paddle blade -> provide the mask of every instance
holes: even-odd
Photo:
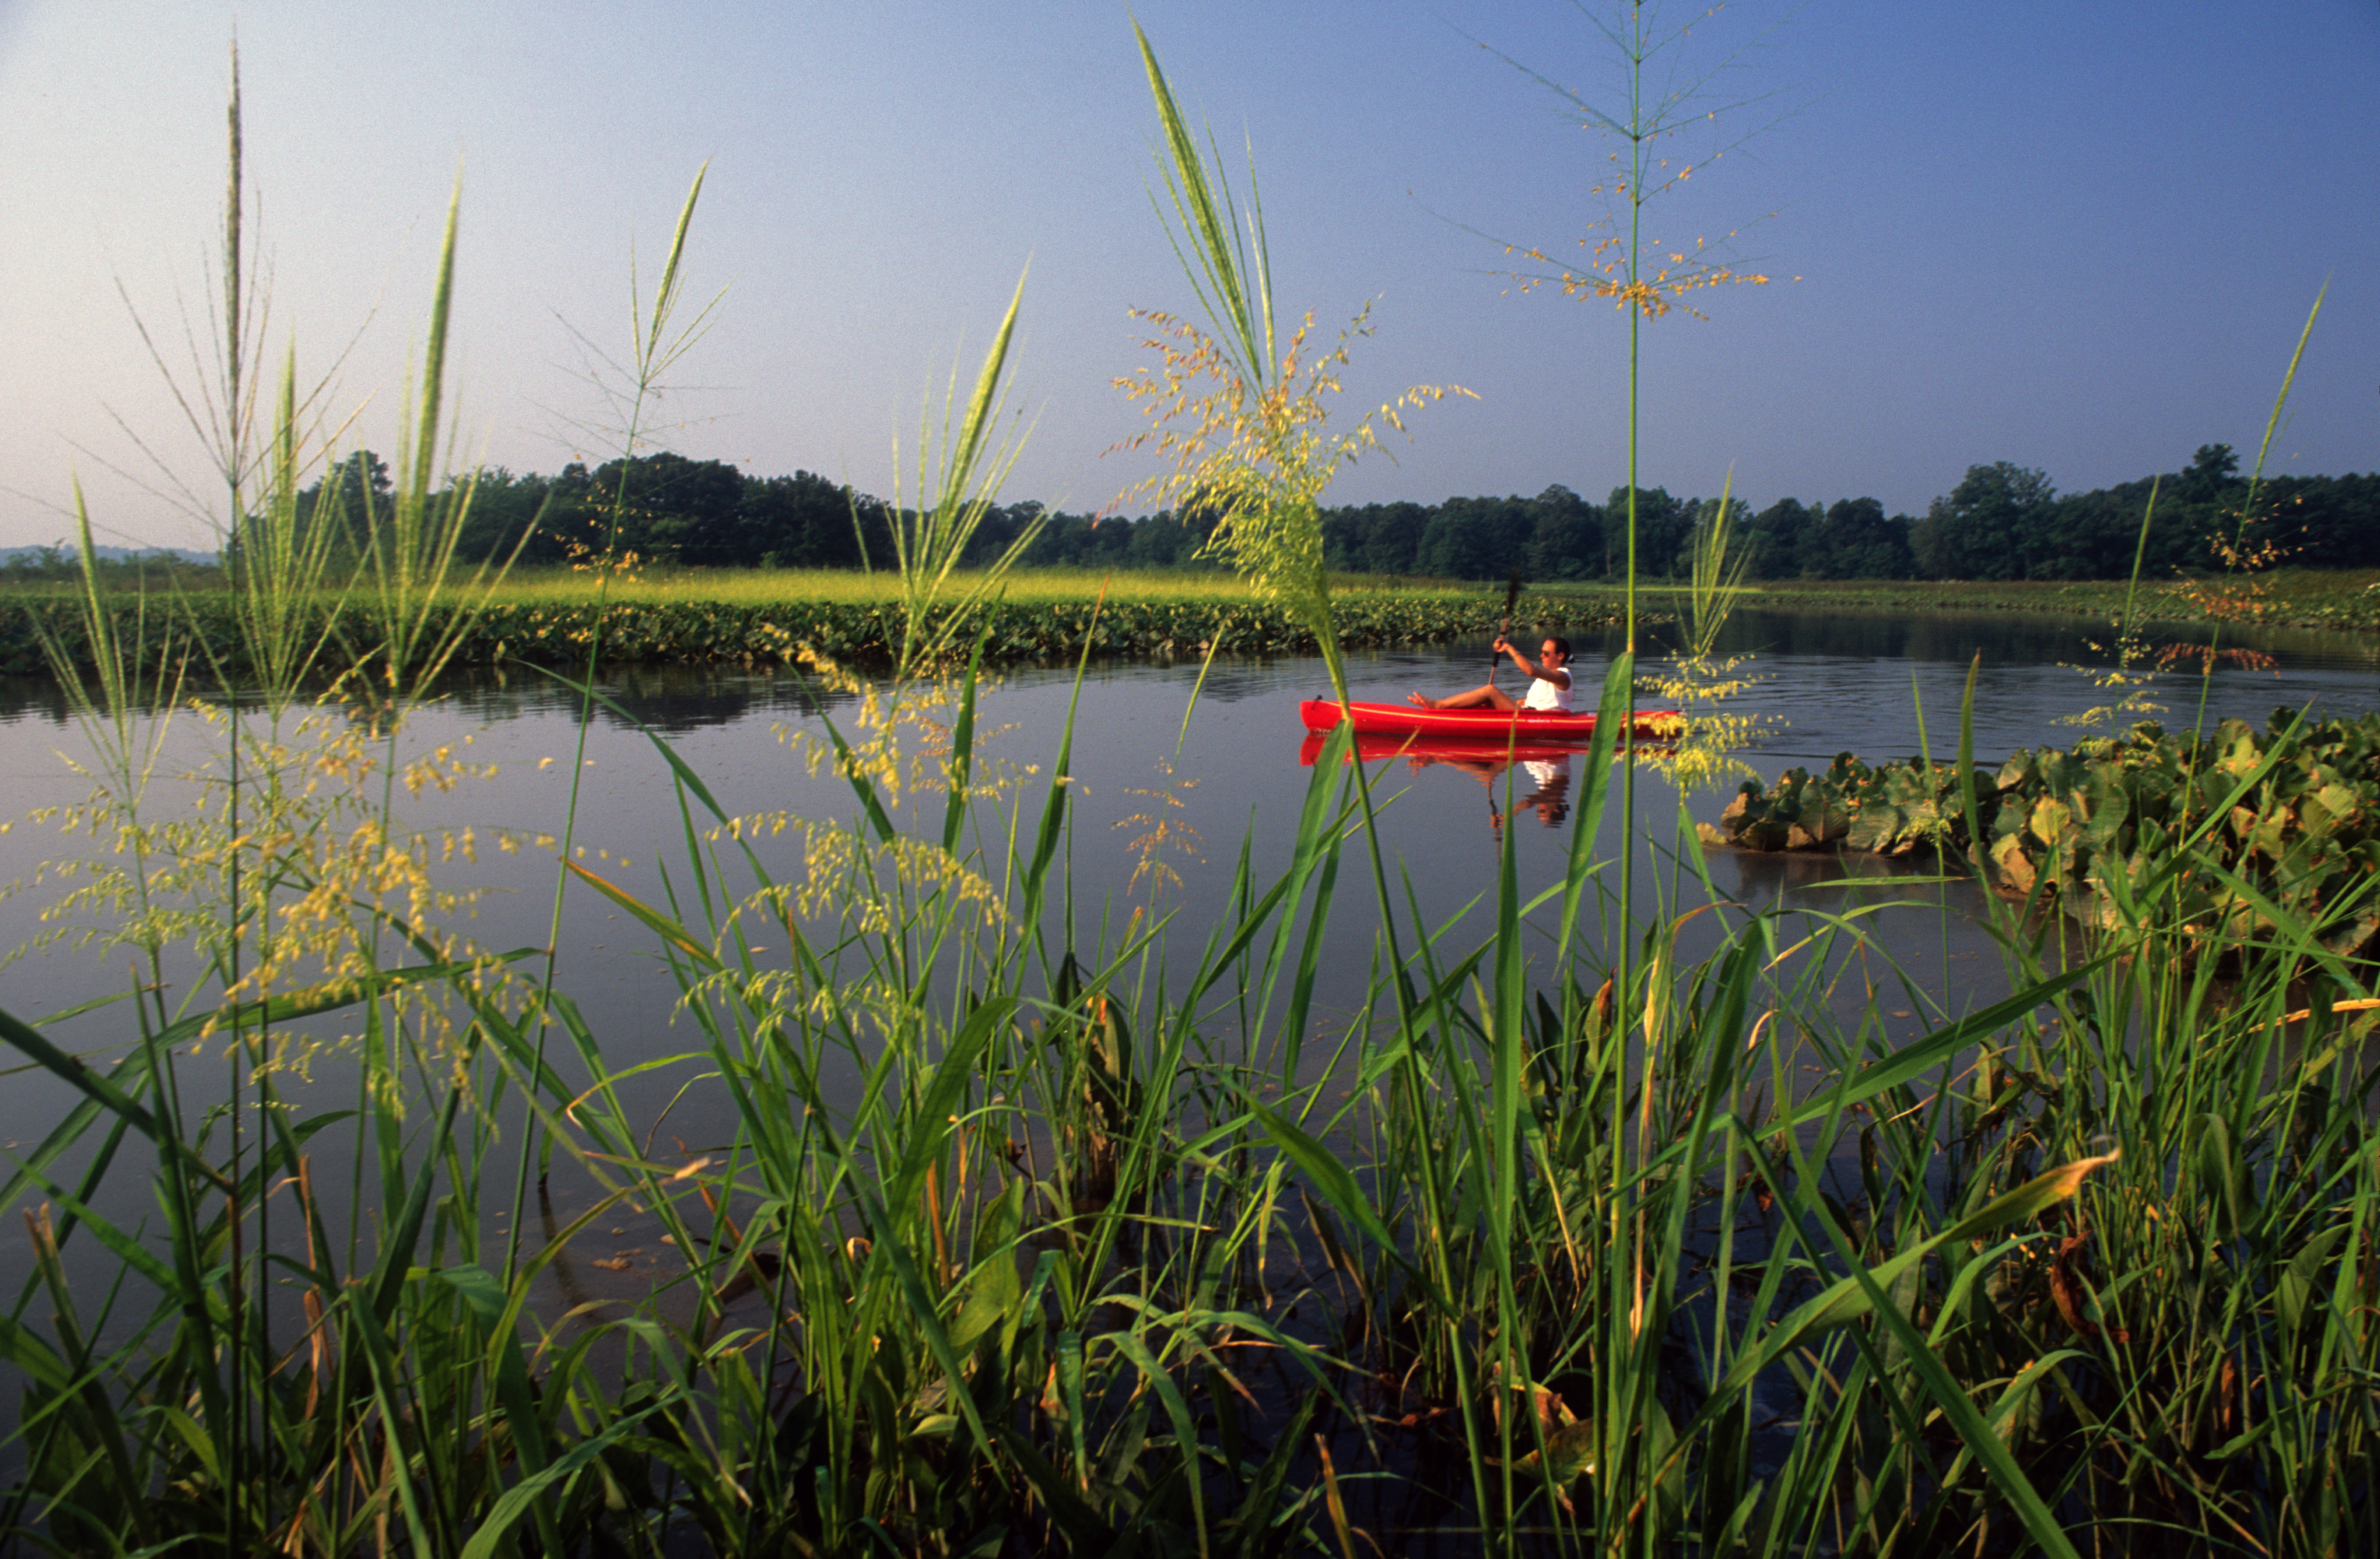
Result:
[[[1500,637],[1508,641],[1512,619],[1522,586],[1521,569],[1516,564],[1511,572],[1506,598],[1500,623]],[[1501,665],[1501,654],[1491,656],[1491,679],[1494,671]]]

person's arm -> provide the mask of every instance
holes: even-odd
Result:
[[[1571,673],[1564,668],[1547,668],[1531,659],[1509,642],[1506,647],[1517,664],[1534,679],[1544,680],[1554,683],[1556,686],[1567,689],[1572,685]]]

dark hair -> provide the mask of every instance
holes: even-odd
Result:
[[[1566,661],[1572,654],[1571,644],[1565,636],[1548,635],[1548,640]]]

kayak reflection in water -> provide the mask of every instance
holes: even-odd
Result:
[[[1515,810],[1534,809],[1546,828],[1560,828],[1569,814],[1568,792],[1572,778],[1570,757],[1566,754],[1545,759],[1524,760],[1519,767],[1536,789],[1514,801]],[[1471,775],[1488,789],[1492,831],[1500,842],[1503,815],[1497,804],[1500,798],[1500,779],[1510,765],[1508,759],[1428,754],[1410,754],[1407,764],[1415,774],[1434,764],[1446,764]]]
[[[1434,709],[1491,708],[1505,711],[1524,709],[1563,713],[1572,712],[1572,675],[1566,668],[1572,654],[1567,638],[1548,635],[1541,645],[1541,659],[1533,661],[1501,634],[1492,646],[1499,655],[1509,654],[1516,665],[1532,678],[1524,700],[1515,700],[1490,681],[1482,686],[1434,700],[1416,691],[1409,695],[1409,701],[1416,707]]]

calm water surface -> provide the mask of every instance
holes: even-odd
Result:
[[[1084,925],[1144,906],[1178,914],[1177,962],[1187,965],[1219,918],[1244,844],[1260,878],[1284,863],[1310,770],[1300,767],[1295,701],[1328,691],[1318,659],[1217,663],[1193,707],[1196,663],[1095,667],[1080,689],[1073,758],[1075,826],[1068,854]],[[2070,743],[2079,732],[2058,721],[2102,699],[2078,671],[2100,625],[1999,615],[1833,616],[1742,610],[1722,650],[1750,656],[1762,683],[1738,704],[1770,722],[1745,758],[1765,778],[1850,750],[1868,759],[1956,752],[1960,701],[1975,656],[1974,748],[1987,765],[2021,746]],[[497,766],[497,777],[402,804],[409,826],[472,829],[484,845],[464,879],[492,889],[468,933],[496,949],[545,943],[552,888],[552,857],[507,856],[483,847],[493,836],[559,831],[576,731],[575,705],[548,678],[470,672],[416,720],[416,734]],[[1426,920],[1454,923],[1457,949],[1484,938],[1496,864],[1497,812],[1511,813],[1524,895],[1558,880],[1572,845],[1570,816],[1546,804],[1546,774],[1484,775],[1453,764],[1380,764],[1385,842],[1408,873]],[[1986,1003],[2006,989],[1974,890],[1878,862],[1716,852],[1710,864],[1717,888],[1743,905],[1826,911],[1905,900],[1873,925],[1921,989],[1880,997],[1880,1010],[1915,1027],[1928,1000],[1950,1012]],[[671,743],[731,812],[847,818],[855,804],[842,780],[809,777],[784,737],[820,725],[820,705],[791,677],[681,669],[628,669],[606,683],[613,697]],[[696,1047],[646,933],[583,889],[571,893],[561,939],[563,982],[596,1022],[608,1057],[620,1067]],[[662,866],[686,849],[667,771],[646,735],[605,711],[589,729],[577,837],[608,876],[658,899]],[[2347,716],[2380,707],[2380,642],[2303,634],[2250,640],[2278,657],[2279,672],[2164,678],[2168,726],[2189,725],[2203,690],[2211,718],[2265,719],[2278,706]],[[8,815],[74,801],[88,788],[69,769],[81,743],[45,685],[0,683],[0,767]],[[1030,826],[1073,695],[1070,670],[1011,674],[981,699],[990,755],[1042,769],[1022,791]],[[0,972],[0,1008],[30,1019],[123,987],[123,969],[67,949],[26,956]],[[1354,657],[1354,695],[1383,699],[1476,684],[1490,662],[1486,642]],[[1377,929],[1368,888],[1345,873],[1326,950],[1322,1009],[1342,1015],[1360,1002]],[[0,1089],[0,1142],[29,1145],[67,1106],[58,1087],[20,1069]],[[1677,881],[1675,798],[1647,773],[1637,802],[1647,893]],[[71,855],[88,842],[22,820],[0,840],[0,879],[30,883],[42,863]],[[32,937],[55,888],[26,887],[0,904],[0,948]],[[104,1010],[55,1030],[70,1045],[103,1057],[122,1024]],[[799,876],[797,833],[760,842],[773,874]],[[1582,683],[1597,679],[1613,642],[1579,642]],[[1714,821],[1733,787],[1689,800],[1694,817]],[[638,1100],[657,1115],[676,1080],[655,1078]],[[1623,846],[1616,806],[1597,845],[1609,857]],[[0,1219],[0,1270],[22,1231]],[[155,800],[187,805],[188,791],[166,781]],[[706,1122],[677,1117],[671,1125],[698,1142]]]

